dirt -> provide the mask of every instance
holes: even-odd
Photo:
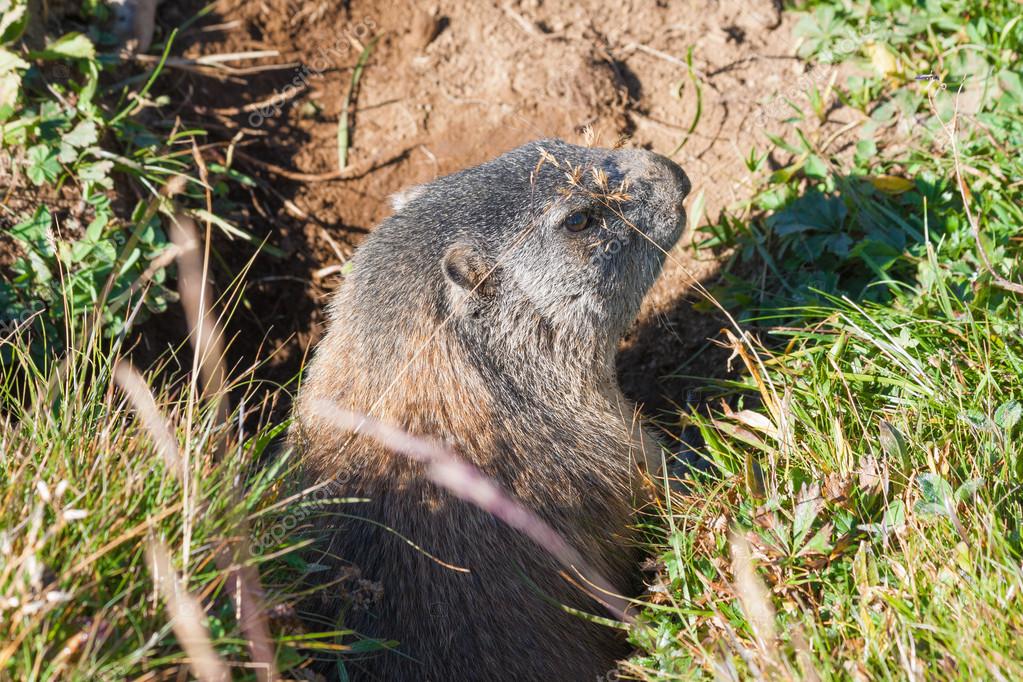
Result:
[[[259,50],[277,51],[270,57],[229,62],[258,72],[216,77],[176,69],[171,78],[183,122],[205,126],[223,144],[206,147],[207,162],[225,158],[226,141],[236,136],[235,166],[261,180],[260,189],[236,199],[240,207],[234,219],[287,254],[283,259],[260,254],[248,279],[244,306],[233,320],[235,364],[243,367],[265,358],[259,374],[278,383],[292,378],[322,331],[324,303],[343,278],[338,268],[389,210],[388,197],[401,189],[483,161],[531,139],[555,135],[582,144],[588,128],[603,146],[622,142],[672,155],[692,178],[695,196],[704,193],[704,220],[747,195],[748,181],[743,159],[775,122],[764,109],[805,67],[792,56],[791,20],[771,1],[563,2],[532,0],[505,3],[446,0],[435,4],[275,0],[220,1],[183,34],[184,55],[191,58]],[[727,354],[713,343],[723,320],[693,310],[694,282],[712,282],[719,264],[713,256],[689,249],[691,237],[677,247],[621,351],[620,376],[627,393],[655,412],[683,404],[697,382],[672,375],[721,376]],[[351,108],[348,166],[365,172],[352,179],[324,179],[299,176],[328,174],[338,168],[338,124],[359,54],[372,46]],[[190,19],[201,3],[164,3],[158,14],[158,36]],[[228,266],[217,278],[227,281],[252,253],[248,244],[219,241]],[[164,321],[144,335],[143,348],[154,352],[166,346]],[[685,61],[692,48],[692,76]]]

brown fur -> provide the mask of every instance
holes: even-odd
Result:
[[[680,232],[679,204],[689,187],[680,170],[649,153],[589,150],[546,140],[423,188],[368,240],[356,257],[355,268],[332,304],[332,323],[309,368],[298,402],[292,435],[311,483],[333,480],[333,494],[368,498],[369,502],[339,506],[320,521],[323,575],[330,579],[353,574],[381,583],[382,595],[375,605],[356,604],[343,583],[327,591],[318,611],[332,622],[371,637],[398,640],[397,651],[345,663],[354,680],[592,680],[608,671],[627,650],[619,631],[567,613],[561,605],[604,616],[599,605],[561,575],[557,563],[527,538],[425,480],[420,466],[368,439],[340,431],[310,409],[312,400],[326,398],[416,434],[440,438],[549,523],[617,588],[627,594],[638,589],[638,544],[632,518],[643,463],[659,457],[655,442],[647,436],[612,374],[614,349],[664,257],[626,229],[615,233],[613,215],[589,237],[624,240],[629,253],[611,264],[577,254],[585,243],[577,240],[562,251],[558,214],[563,173],[529,172],[542,148],[633,178],[644,194],[635,200],[637,223],[670,248]],[[534,257],[553,258],[567,293],[596,281],[608,292],[547,301],[544,281],[552,267],[531,262]],[[553,213],[533,213],[526,192],[540,192]],[[501,194],[524,197],[521,206],[487,205],[506,200]],[[527,239],[509,256],[505,247],[523,233]],[[583,186],[574,202],[593,201]]]

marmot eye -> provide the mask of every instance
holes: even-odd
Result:
[[[565,228],[572,232],[578,232],[587,228],[590,221],[590,215],[584,211],[577,211],[569,215],[564,221]]]

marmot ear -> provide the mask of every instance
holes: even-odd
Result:
[[[425,193],[427,188],[425,184],[409,186],[390,196],[390,203],[394,213],[398,213],[409,203]]]
[[[475,246],[463,243],[459,243],[448,248],[442,260],[442,270],[447,280],[464,294],[478,300],[490,298],[496,294],[497,273],[487,258],[481,254]]]

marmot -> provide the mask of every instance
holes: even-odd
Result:
[[[336,583],[324,610],[340,625],[370,637],[397,641],[396,650],[346,662],[351,679],[398,681],[597,680],[629,652],[621,632],[570,613],[561,605],[604,616],[600,606],[559,573],[558,563],[524,536],[424,479],[421,465],[368,439],[337,430],[311,407],[320,398],[421,435],[442,440],[548,522],[618,589],[635,594],[639,587],[639,548],[633,518],[641,466],[661,455],[620,390],[613,370],[617,346],[684,227],[689,180],[675,163],[650,151],[580,147],[557,140],[541,140],[515,149],[491,161],[412,189],[396,205],[396,212],[371,233],[353,257],[353,269],[331,302],[329,327],[308,368],[296,405],[291,437],[309,481],[337,480],[332,494],[370,500],[339,506],[319,524],[322,573]],[[377,602],[368,605],[336,584],[354,572],[381,587]]]

